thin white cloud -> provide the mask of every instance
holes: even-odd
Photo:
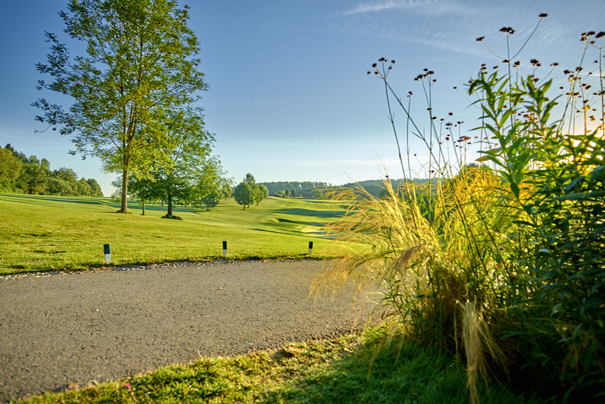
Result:
[[[576,49],[580,34],[579,25],[585,31],[592,29],[598,31],[598,11],[605,9],[605,3],[600,0],[586,0],[576,4],[563,1],[540,1],[525,4],[523,0],[513,0],[504,4],[488,4],[484,2],[464,0],[376,0],[361,2],[354,6],[332,15],[331,30],[349,34],[370,36],[409,43],[420,44],[439,49],[475,56],[484,56],[495,61],[500,58],[493,57],[474,39],[484,35],[491,49],[505,60],[507,51],[504,36],[498,31],[501,26],[513,26],[517,31],[511,38],[511,47],[513,51],[519,49],[538,21],[538,15],[543,12],[549,13],[549,17],[541,23],[537,33],[518,58],[537,58],[548,63],[555,61],[564,63],[564,60],[549,60],[553,57],[553,49]],[[557,53],[568,55],[569,51]]]
[[[360,3],[355,7],[341,13],[342,16],[347,16],[385,11],[400,10],[430,16],[436,16],[458,14],[474,14],[477,10],[457,3],[453,1],[443,0],[388,0],[386,1],[367,3]]]

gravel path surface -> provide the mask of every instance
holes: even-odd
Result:
[[[174,363],[187,363],[201,356],[234,355],[254,350],[278,347],[289,342],[325,337],[350,331],[363,324],[371,307],[366,305],[356,323],[359,304],[352,308],[353,296],[352,288],[345,289],[335,297],[321,298],[315,302],[307,297],[312,279],[324,264],[319,261],[282,262],[278,261],[230,263],[194,263],[166,264],[135,268],[20,278],[0,278],[0,402],[46,391],[59,391],[72,383],[83,386],[92,381],[114,380]]]

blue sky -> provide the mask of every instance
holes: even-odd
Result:
[[[198,104],[204,108],[206,128],[216,135],[215,153],[219,155],[228,174],[238,182],[250,171],[258,181],[321,181],[335,184],[379,178],[384,172],[383,161],[392,177],[400,177],[395,142],[387,116],[383,85],[379,80],[365,74],[380,57],[397,60],[390,78],[398,93],[414,92],[412,112],[418,112],[420,127],[426,120],[426,104],[420,96],[422,89],[413,79],[425,68],[435,71],[434,112],[439,118],[454,112],[454,121],[464,120],[463,131],[477,126],[478,111],[452,87],[463,88],[465,82],[477,73],[482,62],[491,66],[501,64],[476,38],[482,36],[494,52],[506,54],[505,35],[497,31],[504,26],[512,26],[517,32],[510,37],[513,49],[519,48],[538,22],[540,13],[548,13],[533,39],[517,58],[527,67],[530,58],[537,58],[545,65],[559,61],[559,69],[574,68],[579,62],[582,51],[580,32],[604,30],[605,0],[518,0],[494,2],[467,0],[274,0],[191,0],[185,3],[191,5],[189,26],[196,32],[201,44],[201,68],[210,87]],[[49,98],[54,96],[35,90],[36,80],[43,78],[35,69],[35,62],[44,62],[48,48],[43,31],[62,34],[63,26],[57,12],[66,8],[67,0],[20,0],[0,2],[0,146],[9,143],[25,154],[48,158],[52,168],[67,167],[74,169],[79,176],[98,179],[106,195],[113,191],[110,183],[118,174],[100,172],[100,161],[67,155],[72,143],[55,132],[35,133],[45,127],[33,120],[38,111],[29,104],[41,96]],[[61,38],[76,55],[79,48],[64,34]],[[421,145],[412,143],[420,161],[426,153]],[[403,114],[398,112],[396,118],[403,129],[405,121]],[[423,176],[421,165],[415,165],[418,175]]]

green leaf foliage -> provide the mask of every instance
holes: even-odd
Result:
[[[19,176],[21,171],[22,163],[13,154],[10,150],[0,148],[0,192],[9,192],[13,190],[15,185],[15,181]]]
[[[39,81],[38,88],[71,96],[72,103],[67,111],[60,105],[48,103],[43,97],[32,104],[44,113],[36,118],[71,138],[77,153],[100,158],[108,172],[122,172],[122,211],[127,211],[126,201],[129,173],[144,174],[159,162],[170,162],[170,130],[165,130],[163,118],[167,112],[178,110],[197,99],[196,92],[206,89],[202,73],[198,71],[199,60],[195,57],[199,50],[199,40],[187,26],[188,13],[186,9],[178,9],[176,0],[143,0],[133,1],[111,0],[70,0],[66,11],[59,12],[65,24],[65,32],[71,39],[83,42],[86,47],[86,54],[71,57],[68,49],[55,34],[45,33],[51,49],[46,62],[35,65],[38,71],[51,77],[51,82]]]
[[[244,210],[246,209],[246,206],[250,206],[254,201],[254,195],[252,187],[246,182],[242,182],[236,186],[233,195],[235,200],[238,204],[242,205]]]

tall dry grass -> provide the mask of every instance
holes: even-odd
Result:
[[[331,262],[316,279],[313,290],[336,287],[353,276],[361,287],[378,283],[383,286],[382,305],[394,323],[394,332],[404,332],[407,336],[465,357],[471,402],[478,402],[478,384],[511,374],[531,374],[556,399],[602,398],[605,390],[604,320],[605,306],[605,144],[603,133],[604,92],[601,66],[603,33],[584,33],[585,53],[597,51],[599,74],[582,74],[582,66],[563,72],[571,85],[560,101],[551,95],[552,80],[539,79],[540,63],[532,58],[533,73],[522,76],[519,62],[508,62],[504,73],[497,71],[488,76],[485,65],[467,88],[481,112],[477,140],[459,132],[461,122],[436,124],[431,99],[434,72],[427,70],[415,78],[422,83],[431,115],[427,130],[422,130],[409,113],[411,101],[404,103],[387,81],[395,62],[382,58],[374,66],[374,75],[383,80],[389,112],[401,160],[403,180],[395,190],[386,179],[384,197],[375,198],[362,188],[337,192],[332,197],[352,202],[344,219],[328,228],[335,240],[332,246],[342,258]],[[412,180],[409,137],[414,136],[426,146],[430,159],[423,165],[429,176],[423,181]],[[391,106],[399,106],[406,115],[406,141],[401,143]],[[484,156],[470,164],[469,149],[478,143]],[[351,250],[343,242],[362,244],[366,249]],[[585,127],[574,134],[580,117]],[[508,40],[515,30],[502,29]],[[590,93],[591,86],[600,87],[600,92]],[[589,120],[597,122],[590,129]]]

